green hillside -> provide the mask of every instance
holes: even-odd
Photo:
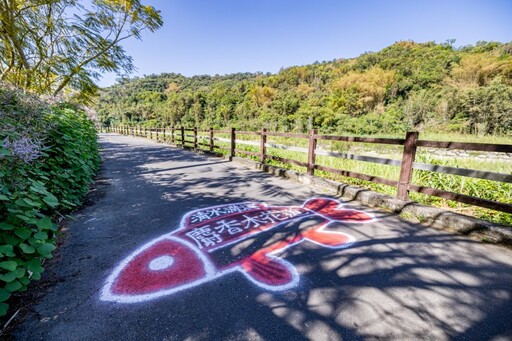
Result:
[[[512,43],[484,42],[455,49],[451,44],[419,43],[406,41],[396,43],[378,52],[366,53],[354,59],[342,59],[283,69],[278,74],[242,73],[220,76],[201,76],[187,77],[171,73],[122,80],[119,84],[103,89],[96,105],[99,120],[105,125],[116,124],[159,126],[213,127],[218,128],[231,126],[246,130],[258,130],[264,127],[272,131],[304,132],[314,127],[325,133],[364,134],[393,134],[415,129],[425,132],[452,132],[470,134],[512,135]]]

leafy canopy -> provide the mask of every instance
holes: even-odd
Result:
[[[155,31],[163,25],[160,12],[151,6],[144,5],[138,0],[93,0],[86,2],[74,0],[2,0],[0,4],[0,18],[2,25],[0,29],[0,79],[21,88],[43,94],[56,95],[64,93],[78,101],[86,102],[97,93],[98,88],[95,82],[102,72],[130,73],[134,68],[132,58],[126,54],[120,43],[130,37],[141,38],[141,32],[145,30]]]

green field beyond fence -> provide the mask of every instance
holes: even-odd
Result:
[[[212,130],[200,131],[196,129],[164,128],[111,127],[104,131],[151,138],[175,145],[216,152],[229,156],[243,156],[267,164],[311,174],[411,200],[448,209],[506,225],[512,226],[512,144],[476,143],[423,140],[415,133],[409,133],[401,139],[347,137],[311,134],[296,134],[261,132],[226,131]]]

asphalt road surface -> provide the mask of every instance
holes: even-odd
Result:
[[[466,340],[512,339],[512,249],[483,244],[465,237],[409,223],[392,214],[364,207],[356,202],[347,202],[339,207],[325,195],[298,183],[251,170],[225,160],[196,154],[142,139],[103,133],[101,137],[104,164],[90,205],[75,213],[76,220],[70,222],[57,260],[48,271],[59,279],[36,304],[14,334],[20,340],[337,340],[398,339]]]

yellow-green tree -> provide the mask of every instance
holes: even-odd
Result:
[[[65,93],[80,101],[87,101],[99,89],[95,83],[102,72],[130,73],[134,68],[131,57],[127,56],[120,43],[131,37],[140,38],[141,32],[145,30],[155,31],[162,26],[161,13],[151,6],[144,5],[138,0],[92,0],[86,6],[81,1],[71,0],[1,0],[0,5],[0,79],[21,88],[43,94],[56,95]]]

